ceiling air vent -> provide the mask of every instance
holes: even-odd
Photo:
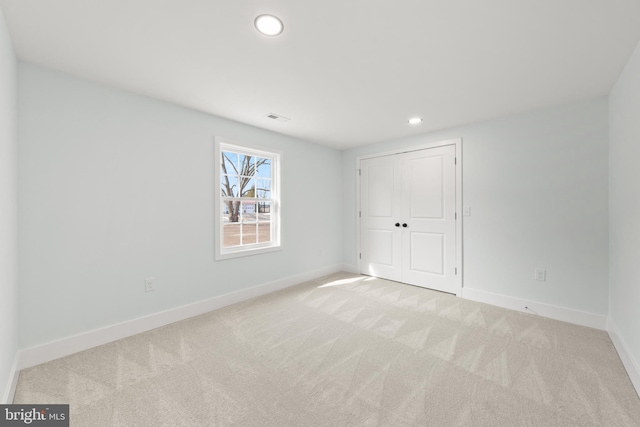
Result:
[[[290,121],[290,119],[273,113],[268,113],[270,114],[266,115],[267,118],[281,122],[286,122]]]

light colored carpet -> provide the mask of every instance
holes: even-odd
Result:
[[[610,340],[605,332],[460,299],[454,296],[374,278],[340,273],[40,365],[21,372],[14,403],[70,403],[71,426],[550,426],[640,426],[640,402]]]

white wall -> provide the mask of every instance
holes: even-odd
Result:
[[[605,97],[530,113],[349,150],[343,153],[344,205],[343,227],[344,233],[343,257],[345,265],[356,268],[356,183],[355,172],[357,156],[459,137],[463,138],[463,205],[472,207],[472,216],[464,218],[464,288],[559,306],[604,316],[608,310],[608,152],[608,105]],[[534,281],[534,268],[546,268],[547,282]]]
[[[640,167],[638,163],[640,159],[640,46],[639,44],[610,94],[610,283],[610,318],[625,349],[618,347],[619,351],[626,350],[628,360],[623,359],[640,393]]]
[[[19,208],[20,346],[24,348],[286,277],[341,263],[340,245],[341,233],[341,179],[340,152],[335,150],[147,98],[126,93],[27,64],[19,64]],[[215,190],[213,186],[214,137],[218,135],[283,151],[283,251],[217,262],[214,261],[213,212]],[[157,290],[145,294],[142,281],[147,277],[155,277]]]
[[[16,59],[1,9],[0,11],[0,338],[0,404],[8,398],[13,365],[17,350],[18,317],[17,296],[18,289],[17,262],[17,211],[18,207],[17,192],[17,70]]]

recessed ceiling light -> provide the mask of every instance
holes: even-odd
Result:
[[[276,36],[283,32],[284,26],[281,20],[275,16],[271,15],[264,14],[259,16],[255,19],[254,24],[257,30],[261,33],[268,36]]]
[[[412,125],[416,125],[422,122],[422,118],[418,117],[415,117],[408,120],[408,123]]]

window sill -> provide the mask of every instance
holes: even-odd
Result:
[[[251,256],[271,252],[279,251],[283,250],[282,244],[277,246],[262,247],[250,249],[245,249],[233,251],[229,251],[222,253],[218,253],[216,250],[215,259],[216,261]]]

